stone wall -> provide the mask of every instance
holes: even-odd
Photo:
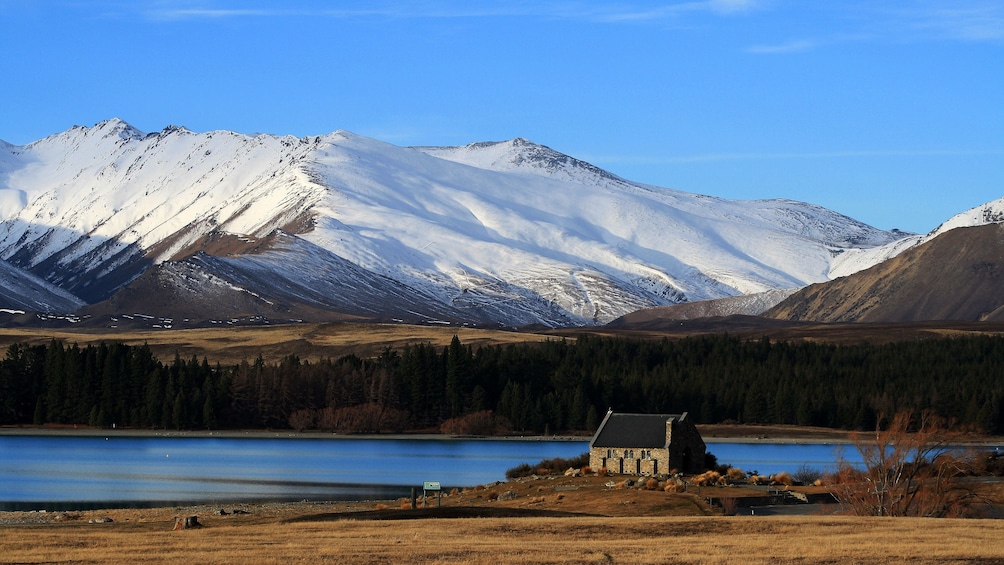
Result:
[[[591,448],[590,453],[590,466],[594,471],[605,467],[610,474],[647,475],[667,474],[669,469],[669,450],[665,449],[636,448],[629,447],[625,448]]]
[[[695,425],[687,417],[687,412],[678,419],[670,420],[667,424],[667,433],[670,440],[669,446],[669,461],[671,469],[690,474],[699,473],[704,470],[704,461],[706,450],[706,446]]]

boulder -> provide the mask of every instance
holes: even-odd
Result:
[[[198,516],[179,517],[175,517],[175,524],[173,530],[175,531],[187,529],[199,528],[203,526],[198,520]]]

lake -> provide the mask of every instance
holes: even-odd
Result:
[[[409,496],[412,485],[420,487],[424,481],[438,481],[446,488],[471,486],[505,480],[505,470],[515,466],[556,457],[571,458],[588,451],[588,441],[497,439],[384,439],[341,437],[311,438],[215,437],[0,435],[0,510],[48,509],[53,510],[113,506],[158,506],[203,503],[259,502],[270,500],[372,500]],[[822,470],[836,463],[835,446],[823,444],[709,443],[708,448],[721,462],[766,474],[782,471],[794,472],[803,464]]]

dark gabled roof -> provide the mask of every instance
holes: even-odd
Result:
[[[671,419],[681,420],[681,414],[623,414],[608,412],[590,444],[591,447],[626,447],[649,448],[662,448],[667,446],[666,427],[667,421]]]

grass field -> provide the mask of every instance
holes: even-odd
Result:
[[[305,360],[336,358],[349,354],[365,357],[377,356],[384,348],[401,349],[407,344],[428,343],[439,346],[447,346],[456,334],[465,345],[520,343],[547,340],[573,339],[582,334],[643,339],[676,339],[703,333],[724,333],[754,339],[766,336],[774,340],[807,340],[836,343],[884,342],[991,333],[1004,333],[1004,324],[953,322],[934,322],[905,324],[828,324],[769,327],[702,324],[695,321],[678,328],[656,331],[637,331],[603,327],[558,329],[535,332],[521,332],[449,326],[421,326],[396,324],[346,323],[339,322],[181,329],[123,329],[79,327],[58,329],[46,328],[0,328],[0,348],[15,343],[46,344],[53,339],[81,345],[118,342],[134,345],[148,344],[160,360],[169,363],[176,353],[186,360],[194,356],[209,359],[211,363],[233,364],[245,360],[252,361],[260,354],[266,362],[276,362],[286,355],[296,355]]]
[[[278,522],[254,521],[246,523],[223,517],[203,519],[204,529],[171,531],[172,521],[117,524],[67,524],[52,526],[0,526],[0,561],[7,563],[253,563],[276,564],[329,562],[354,563],[714,563],[730,564],[783,563],[900,563],[928,564],[1004,563],[1004,521],[820,517],[624,517],[423,519],[386,521],[363,520]]]
[[[93,510],[63,513],[0,513],[0,563],[313,563],[326,561],[344,563],[810,563],[1004,563],[1004,520],[866,518],[820,515],[791,517],[721,516],[721,510],[707,506],[703,494],[608,487],[609,476],[522,479],[448,494],[437,508],[411,510],[408,501],[307,503],[276,503],[238,506],[248,513],[217,513],[222,506],[175,508]],[[203,528],[173,531],[174,517],[196,515]],[[497,497],[508,490],[514,497]]]
[[[562,338],[540,334],[452,327],[422,326],[387,324],[324,323],[320,324],[288,324],[284,325],[204,328],[176,330],[121,330],[92,328],[66,329],[26,328],[0,328],[0,348],[14,343],[47,344],[53,339],[82,346],[116,342],[134,345],[148,344],[156,357],[169,364],[177,352],[185,360],[195,357],[208,359],[211,363],[236,364],[243,360],[253,361],[260,354],[266,362],[276,362],[286,355],[298,355],[301,359],[314,361],[323,358],[335,358],[350,354],[365,357],[377,356],[385,348],[400,349],[409,344],[426,343],[446,347],[456,334],[463,343],[476,347],[481,344],[518,343]]]

